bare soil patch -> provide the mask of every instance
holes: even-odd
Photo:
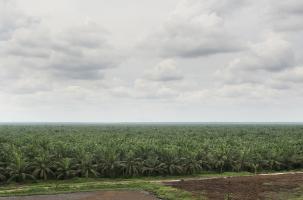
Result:
[[[100,192],[90,192],[72,193],[68,194],[48,195],[24,196],[20,197],[0,197],[0,200],[156,200],[158,199],[149,194],[145,192],[141,191],[102,191]]]
[[[302,172],[297,174],[266,175],[247,176],[239,177],[222,178],[218,178],[201,180],[189,180],[174,182],[164,183],[167,185],[171,186],[188,191],[192,192],[196,196],[200,196],[204,195],[210,200],[221,200],[228,199],[228,197],[233,200],[263,200],[267,199],[278,200],[285,200],[290,198],[299,197],[303,197],[303,176]]]

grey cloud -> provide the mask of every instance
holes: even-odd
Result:
[[[294,53],[289,42],[285,40],[279,36],[274,34],[270,34],[267,40],[261,43],[253,44],[250,49],[251,53],[248,57],[241,58],[238,63],[236,63],[231,67],[242,69],[253,70],[276,71],[280,71],[294,66]]]
[[[22,12],[17,9],[15,4],[14,1],[10,0],[0,0],[0,41],[3,40],[7,40],[11,38],[11,36],[14,32],[16,30],[23,27],[27,27],[34,24],[38,22],[36,18],[29,16],[26,15]]]
[[[73,84],[80,84],[81,89],[86,87],[90,88],[94,84],[87,84],[97,82],[104,78],[105,70],[112,68],[117,67],[121,60],[119,52],[112,46],[109,38],[111,34],[95,23],[88,21],[82,24],[61,29],[61,31],[50,29],[45,23],[45,21],[34,18],[23,13],[23,11],[16,9],[12,1],[0,0],[0,77],[1,81],[0,90],[1,94],[19,95],[28,95],[46,92],[51,93],[59,89],[63,89]]]
[[[89,80],[100,79],[103,77],[102,70],[114,67],[116,66],[116,62],[117,61],[102,57],[101,58],[102,54],[100,54],[100,57],[87,53],[79,57],[76,57],[64,55],[52,55],[51,62],[48,67],[52,71],[53,71],[55,75],[65,79],[68,78],[72,79]]]
[[[139,79],[141,78],[137,79],[136,79],[134,83],[133,94],[132,93],[133,98],[142,99],[170,99],[175,98],[179,96],[179,92],[170,85],[167,83],[165,84],[161,82],[155,82],[149,81],[145,79]]]
[[[294,67],[294,54],[292,50],[291,46],[288,42],[276,35],[271,34],[264,42],[259,43],[251,45],[249,51],[239,58],[235,59],[226,67],[216,73],[225,77],[225,81],[238,83],[241,82],[260,82],[264,77],[261,73],[273,73],[278,72]]]
[[[299,67],[296,67],[292,69],[290,69],[286,71],[285,72],[278,75],[278,79],[281,81],[293,83],[303,83],[303,67],[297,66]]]
[[[176,98],[180,95],[180,92],[175,89],[169,87],[159,83],[154,83],[141,79],[136,79],[134,87],[126,87],[122,86],[113,88],[109,91],[112,96],[122,98],[138,99],[147,100],[172,100]]]
[[[303,2],[299,0],[285,0],[283,1],[275,2],[275,6],[277,10],[276,11],[277,14],[284,15],[299,15],[303,14]]]
[[[9,40],[2,42],[1,46],[3,47],[0,53],[3,55],[2,60],[6,57],[6,59],[14,60],[14,65],[19,67],[20,69],[25,68],[28,70],[37,71],[47,74],[52,77],[53,80],[78,80],[89,81],[102,79],[104,75],[104,70],[115,67],[119,64],[121,58],[115,50],[110,44],[107,39],[107,32],[96,24],[92,23],[87,23],[68,29],[68,28],[59,33],[51,32],[41,23],[39,25],[35,25],[35,27],[16,29]],[[17,68],[15,67],[7,67],[7,71]]]
[[[178,81],[183,79],[184,77],[181,73],[177,68],[176,66],[176,62],[173,60],[169,59],[161,62],[152,69],[145,72],[145,78],[152,81],[158,81],[162,82],[173,81]]]
[[[32,78],[30,80],[25,77],[23,77],[23,79],[18,81],[13,84],[10,85],[13,87],[6,87],[6,89],[9,88],[9,91],[6,91],[10,93],[21,94],[30,94],[37,93],[42,91],[45,92],[52,91],[53,89],[53,85],[49,81],[38,79],[39,77],[35,80]]]
[[[222,15],[230,14],[230,13],[234,12],[245,5],[249,4],[249,0],[203,0],[205,1],[197,0],[183,0],[179,2],[173,14],[175,14],[172,16],[182,13],[193,14],[198,15],[197,13],[211,13],[215,13],[221,16]],[[192,13],[195,9],[196,13]]]
[[[151,69],[145,71],[143,77],[137,78],[134,82],[132,86],[126,87],[116,87],[110,90],[112,95],[120,97],[124,97],[136,99],[143,99],[150,100],[154,99],[162,100],[169,99],[173,99],[179,96],[181,94],[178,90],[178,85],[184,77],[181,71],[177,68],[177,64],[175,60],[171,59],[166,59],[157,64],[156,66]]]
[[[0,109],[2,120],[19,119],[39,120],[47,112],[54,116],[45,120],[117,120],[116,116],[121,116],[121,109],[125,113],[122,118],[130,120],[160,120],[164,119],[191,120],[216,120],[224,111],[228,117],[222,120],[245,120],[240,113],[250,113],[246,119],[260,120],[260,111],[269,117],[261,117],[264,120],[300,120],[302,96],[303,77],[301,37],[302,31],[302,0],[183,0],[127,1],[125,9],[117,10],[118,0],[105,4],[97,0],[91,2],[77,1],[70,7],[67,1],[16,0],[16,6],[9,0],[0,0]],[[144,44],[134,51],[135,40],[145,36]],[[121,64],[121,50],[130,58]],[[88,16],[97,22],[78,23]],[[113,35],[97,25],[107,26]],[[280,110],[282,106],[288,109],[285,116]],[[211,75],[217,70],[216,78],[212,79]],[[83,111],[87,115],[74,115]],[[134,110],[138,115],[134,118],[132,114]],[[25,15],[29,13],[37,18]],[[100,116],[106,111],[106,117]],[[18,5],[25,11],[18,10]],[[146,117],[152,114],[157,113],[152,117]],[[270,32],[274,34],[265,36]]]
[[[275,80],[274,78],[267,83],[270,89],[271,88],[276,90],[285,91],[290,90],[292,89],[292,85],[288,83],[287,83],[284,81],[282,81],[275,77]]]
[[[147,46],[149,46],[153,49],[157,50],[161,56],[170,57],[180,57],[187,58],[205,56],[221,53],[234,52],[243,49],[243,46],[240,41],[235,38],[225,27],[225,19],[221,16],[218,10],[237,1],[224,1],[224,3],[217,1],[210,0],[204,1],[198,1],[188,0],[182,2],[175,10],[159,32],[149,37]],[[219,9],[215,6],[220,4]]]
[[[99,71],[91,70],[75,70],[71,71],[69,70],[65,70],[59,69],[61,70],[54,70],[53,74],[59,79],[64,80],[69,80],[65,78],[67,77],[73,80],[91,80],[89,81],[103,79],[104,75],[104,74]]]
[[[293,70],[295,66],[294,58],[294,54],[290,44],[279,36],[271,34],[266,40],[260,43],[251,45],[249,52],[234,60],[227,66],[221,69],[216,72],[216,79],[220,79],[227,89],[229,88],[241,88],[241,85],[247,86],[248,84],[251,89],[255,87],[259,90],[264,89],[264,91],[270,92],[272,90],[284,90],[290,87],[289,85],[282,81],[283,80],[277,77],[289,70]]]
[[[64,41],[70,45],[76,47],[96,49],[97,48],[106,46],[110,47],[108,44],[107,37],[110,33],[104,29],[94,22],[90,21],[86,21],[86,23],[80,26],[69,28],[71,29],[64,31],[66,32],[61,33],[61,40]]]
[[[279,91],[271,88],[264,85],[260,85],[245,83],[247,84],[231,85],[226,85],[216,91],[215,94],[222,97],[226,97],[236,99],[241,99],[252,100],[250,99],[257,100],[264,100],[268,98],[272,98],[276,97],[279,93]]]
[[[303,30],[303,24],[302,22],[303,18],[303,14],[302,17],[298,18],[299,17],[290,17],[284,18],[278,21],[278,20],[275,21],[273,26],[274,30],[282,32],[295,32]]]
[[[81,26],[74,27],[58,35],[53,38],[54,43],[52,46],[52,50],[48,67],[50,70],[54,70],[55,74],[61,77],[81,80],[87,80],[102,79],[103,75],[102,71],[106,69],[117,67],[121,59],[114,48],[109,43],[107,38],[108,32],[106,31],[98,25],[92,22],[88,22]]]
[[[51,91],[53,88],[53,82],[50,78],[46,73],[41,73],[41,71],[33,70],[28,68],[22,67],[18,67],[12,63],[6,63],[1,60],[0,65],[0,81],[1,79],[0,92],[2,92],[16,94],[31,94],[40,92],[44,92]]]
[[[272,20],[274,25],[274,29],[278,31],[298,31],[303,29],[303,2],[300,0],[286,0],[284,1],[272,1],[271,12],[273,16],[272,15]]]
[[[30,26],[16,29],[9,40],[2,42],[2,49],[1,53],[5,54],[5,56],[16,56],[12,59],[17,59],[21,57],[24,59],[39,58],[43,58],[45,59],[49,57],[51,48],[52,38],[48,29],[43,28],[42,24],[37,24],[34,26]]]

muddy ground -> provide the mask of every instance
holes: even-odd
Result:
[[[192,192],[196,197],[204,195],[210,200],[223,200],[227,199],[238,200],[263,200],[267,199],[278,200],[284,200],[293,198],[298,197],[303,197],[303,173],[299,174],[294,174],[272,175],[262,175],[246,177],[219,178],[204,180],[193,180],[165,183],[167,185],[186,190]]]
[[[42,195],[32,196],[12,197],[0,197],[0,200],[157,200],[156,198],[149,194],[145,192],[135,191],[104,191],[100,192],[86,192],[65,194],[51,195]]]

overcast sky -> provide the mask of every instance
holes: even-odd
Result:
[[[303,122],[303,0],[135,0],[0,0],[0,121],[5,122],[144,122],[262,122]]]

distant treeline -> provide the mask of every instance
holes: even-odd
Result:
[[[0,125],[0,182],[4,183],[13,181],[20,182],[27,180],[67,179],[75,177],[122,177],[145,176],[188,175],[209,171],[216,171],[220,173],[228,171],[246,171],[253,172],[303,169],[303,126],[299,125],[136,125],[108,125],[104,126],[94,125]]]

